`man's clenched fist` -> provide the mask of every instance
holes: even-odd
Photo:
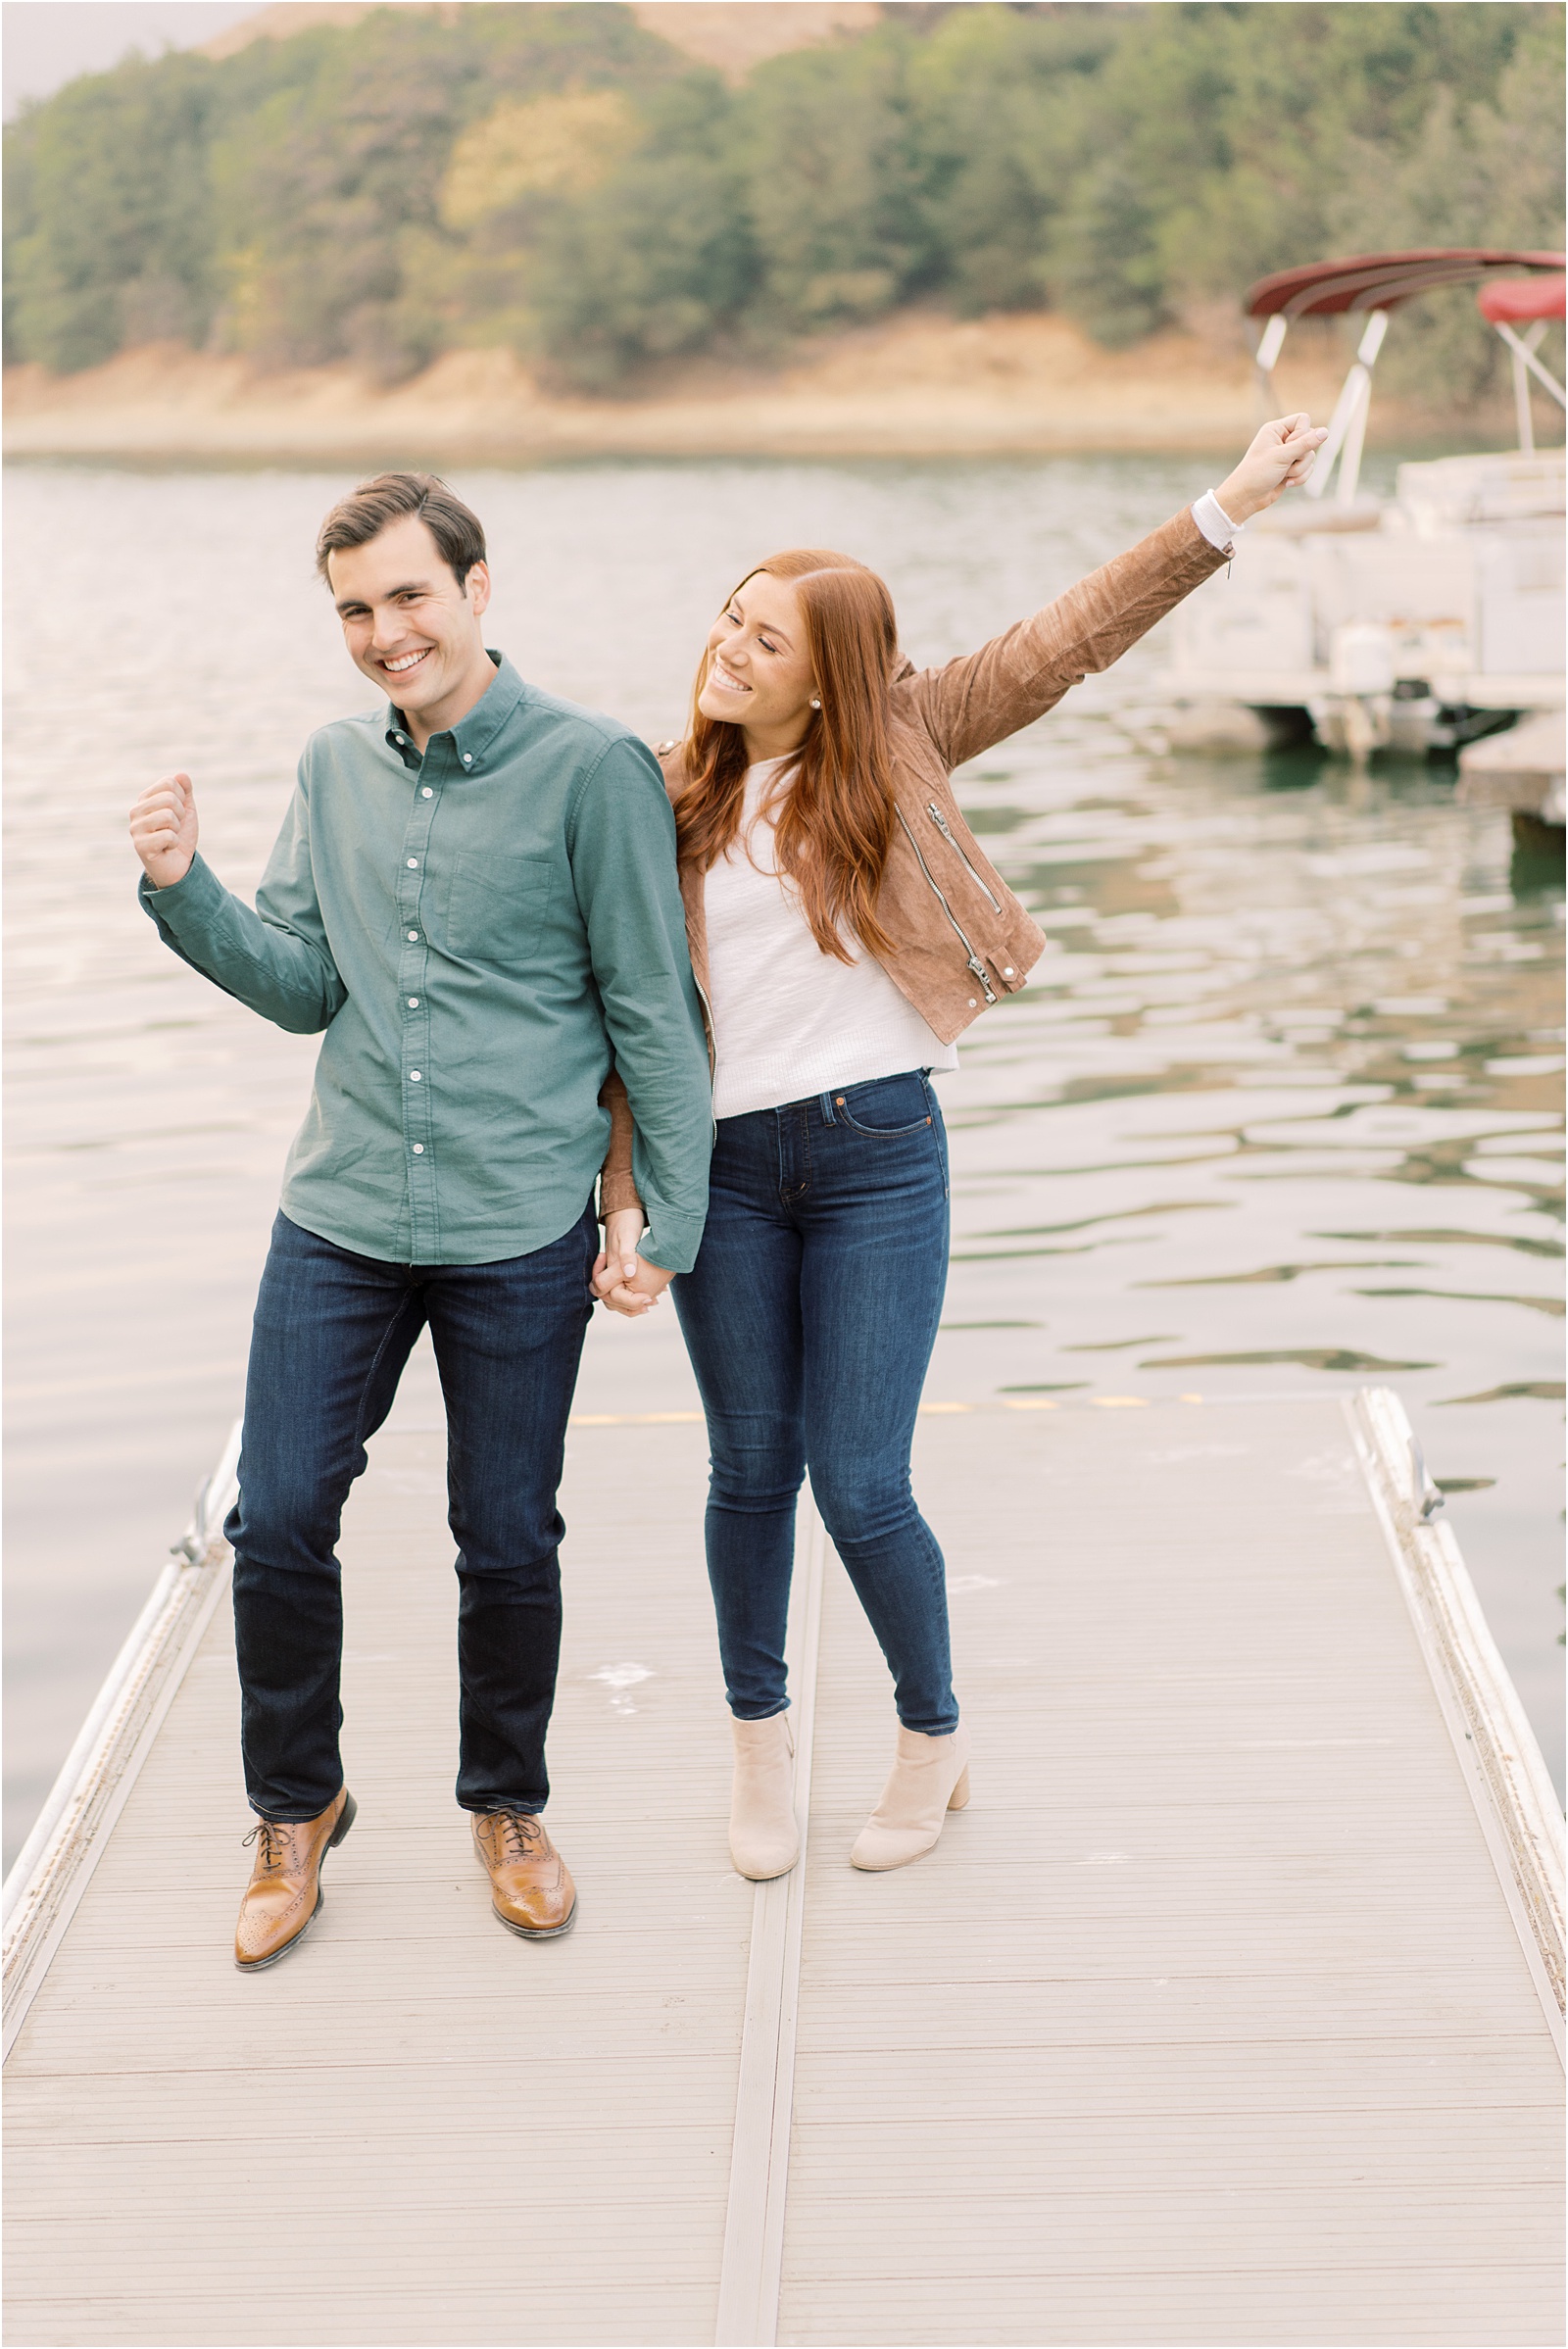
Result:
[[[170,888],[182,879],[190,868],[198,843],[198,819],[190,776],[178,771],[152,784],[133,805],[129,819],[130,837],[146,872],[156,889]]]

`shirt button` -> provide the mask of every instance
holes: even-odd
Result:
[[[408,1001],[408,1007],[415,1008],[418,1007],[418,999],[411,997]]]
[[[406,934],[410,942],[417,942],[418,938],[418,934],[416,930],[412,930]]]
[[[466,765],[471,765],[472,761],[472,754],[463,754],[463,762]]]
[[[411,1082],[416,1082],[420,1081],[420,1073],[417,1069],[411,1071]]]
[[[1015,974],[1012,966],[1004,966],[1004,976],[1010,978]]]
[[[393,738],[396,744],[401,746],[405,743],[406,737],[401,733],[395,733]]]
[[[968,1007],[976,1007],[977,1003],[977,999],[968,999]]]
[[[413,1147],[413,1154],[423,1154],[424,1146],[416,1143]]]
[[[433,791],[431,787],[421,787],[421,796],[429,800],[433,795]]]
[[[418,860],[411,857],[407,860],[409,869],[417,869],[417,864]]]

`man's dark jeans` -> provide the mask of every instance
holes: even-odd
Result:
[[[543,1748],[555,1693],[561,1622],[558,1547],[564,1529],[556,1504],[566,1424],[593,1299],[589,1279],[599,1241],[592,1208],[558,1242],[525,1256],[473,1266],[404,1266],[356,1255],[277,1216],[258,1299],[247,1385],[239,1500],[224,1529],[231,1544],[245,1776],[252,1807],[268,1818],[299,1822],[324,1811],[344,1782],[339,1753],[342,1584],[335,1549],[343,1505],[420,1330],[429,1324],[449,1421],[449,1522],[459,1544],[460,1804],[470,1811],[542,1810],[549,1794]]]

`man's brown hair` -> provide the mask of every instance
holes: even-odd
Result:
[[[317,542],[317,569],[329,585],[328,558],[331,553],[366,545],[395,520],[411,515],[422,520],[463,591],[472,564],[486,559],[485,534],[476,516],[437,475],[419,472],[385,472],[363,482],[333,506],[322,522]]]

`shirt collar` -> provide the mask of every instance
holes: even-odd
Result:
[[[526,690],[522,678],[504,655],[487,648],[488,657],[498,670],[495,679],[474,707],[454,728],[448,730],[465,773],[476,772]],[[392,703],[387,708],[387,741],[394,747],[400,747],[399,737],[409,740],[405,714]]]

